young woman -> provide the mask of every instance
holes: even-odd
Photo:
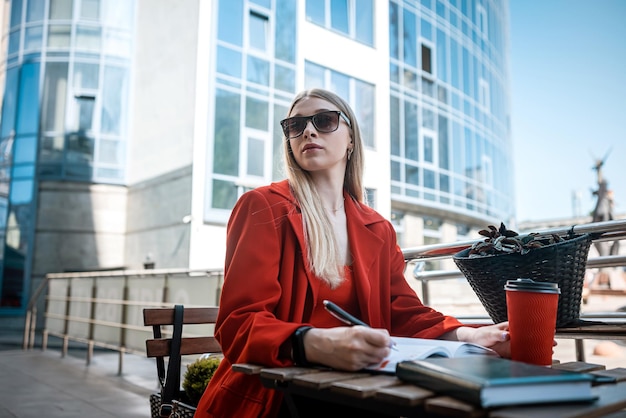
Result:
[[[225,357],[209,384],[197,409],[196,417],[266,417],[287,416],[280,393],[263,387],[257,377],[231,371],[233,363],[254,363],[271,367],[317,364],[343,370],[355,371],[380,361],[390,353],[391,335],[468,341],[490,347],[508,357],[508,323],[477,328],[465,327],[457,320],[423,305],[404,277],[405,262],[392,225],[379,214],[366,205],[363,187],[363,146],[356,117],[347,103],[329,91],[314,89],[300,93],[294,100],[288,114],[281,124],[285,136],[284,149],[287,179],[243,194],[235,206],[228,224],[224,282],[215,334],[221,345]],[[326,311],[322,302],[327,298],[371,326],[347,326]],[[308,409],[313,417],[322,406],[316,402]]]

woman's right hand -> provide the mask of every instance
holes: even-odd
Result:
[[[353,371],[361,370],[367,366],[381,362],[390,352],[391,339],[387,330],[383,329],[375,329],[357,325],[350,327],[320,328],[313,328],[305,334],[303,342],[307,361],[340,370]]]

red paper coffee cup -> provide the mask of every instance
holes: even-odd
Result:
[[[553,344],[555,332],[558,302],[560,291],[556,283],[536,282],[531,279],[508,280],[505,286],[511,348],[511,356],[512,360],[541,365],[552,365]]]

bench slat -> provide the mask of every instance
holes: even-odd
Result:
[[[198,307],[194,308],[184,308],[183,324],[213,324],[217,321],[218,307]],[[147,308],[143,310],[144,320],[144,325],[148,326],[163,325],[172,325],[174,321],[174,308]]]
[[[186,337],[181,339],[181,344],[180,355],[188,355],[210,353],[221,353],[221,347],[215,339],[214,337]],[[171,343],[171,338],[164,338],[162,339],[152,339],[146,340],[146,345],[147,357],[156,357],[169,356]]]

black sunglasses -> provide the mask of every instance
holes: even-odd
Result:
[[[339,125],[340,118],[341,116],[350,127],[351,125],[349,118],[341,111],[331,110],[333,111],[325,111],[309,116],[299,116],[287,118],[280,121],[286,139],[290,139],[298,137],[303,133],[309,121],[311,121],[316,129],[322,133],[328,133],[336,131]]]

